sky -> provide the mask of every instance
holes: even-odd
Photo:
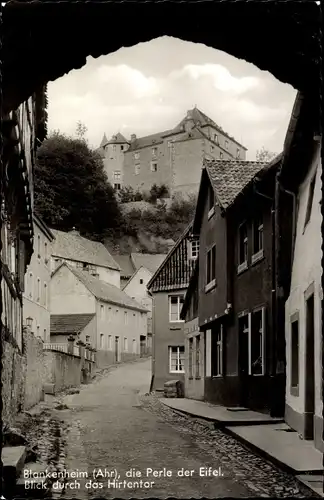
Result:
[[[86,137],[92,147],[98,147],[104,134],[109,138],[120,131],[127,139],[133,132],[139,137],[174,128],[182,119],[188,110],[196,106],[228,133],[247,148],[247,159],[255,160],[256,151],[264,147],[274,153],[281,152],[296,93],[294,88],[277,80],[270,72],[260,70],[252,64],[205,45],[184,41],[170,37],[163,37],[128,48],[124,47],[113,53],[95,58],[88,56],[85,67],[70,72],[61,78],[48,84],[49,108],[49,130],[56,130],[74,136],[78,120],[88,128]]]

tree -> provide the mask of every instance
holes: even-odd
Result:
[[[44,141],[37,151],[37,159],[34,174],[35,208],[49,226],[64,230],[70,230],[74,227],[79,230],[82,234],[100,239],[110,232],[115,230],[122,222],[122,216],[112,187],[108,182],[103,166],[102,160],[98,153],[90,149],[85,140],[75,139],[55,132],[50,135],[48,139]]]
[[[85,124],[83,124],[80,120],[77,122],[76,129],[76,137],[80,140],[84,140],[85,138],[85,134],[87,133],[88,129]]]
[[[262,146],[262,148],[256,152],[256,161],[263,162],[269,162],[278,155],[277,154],[277,153],[272,152],[264,148],[266,147]]]

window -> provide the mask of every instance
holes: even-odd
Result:
[[[239,318],[240,351],[240,362],[241,370],[245,372],[248,375],[256,376],[265,374],[265,307],[252,313],[246,313]]]
[[[123,348],[126,353],[128,350],[128,340],[125,336],[124,341],[124,343]]]
[[[45,240],[44,247],[44,252],[45,264],[49,263],[48,262],[48,245],[46,241]]]
[[[134,157],[137,161],[140,157],[140,153],[139,152],[135,152],[134,155]]]
[[[218,140],[218,135],[216,134],[214,134],[214,141],[217,145],[219,143]]]
[[[111,350],[112,348],[112,335],[108,335],[108,349]]]
[[[48,298],[47,283],[44,283],[44,305],[47,309],[48,302]]]
[[[37,250],[38,258],[42,257],[41,256],[41,240],[40,235],[38,235],[37,240]]]
[[[299,384],[299,323],[298,319],[291,323],[291,388],[298,388]]]
[[[143,284],[143,279],[140,279],[140,284]]]
[[[188,361],[189,373],[189,377],[192,378],[193,376],[193,338],[189,338],[189,357]]]
[[[214,151],[214,147],[212,144],[210,147],[210,151],[213,152]]]
[[[167,144],[168,147],[172,147],[172,141],[168,141]]]
[[[128,323],[128,315],[127,311],[124,311],[124,324],[127,325]]]
[[[121,178],[121,171],[119,170],[115,170],[113,176],[114,174],[114,180],[120,180]]]
[[[86,340],[85,338],[87,344],[88,342],[89,344],[90,339],[90,335],[86,335]]]
[[[192,240],[190,246],[190,257],[192,260],[196,260],[198,258],[199,252],[199,241],[198,239],[196,240]]]
[[[238,160],[240,157],[240,149],[237,149],[237,151],[236,156]]]
[[[40,337],[40,327],[38,324],[36,331],[37,338],[38,337]]]
[[[229,144],[227,140],[225,140],[225,149],[228,150]]]
[[[152,149],[152,156],[156,156],[157,154],[157,149],[158,148],[154,147]]]
[[[238,271],[245,269],[247,267],[248,249],[248,243],[247,224],[243,222],[239,228],[239,267]]]
[[[157,172],[158,165],[157,162],[151,162],[151,171],[153,172]]]
[[[215,245],[207,252],[206,269],[206,291],[208,291],[211,287],[215,285],[216,279],[216,247]]]
[[[215,208],[215,197],[214,190],[211,184],[209,184],[208,187],[208,195],[207,193],[208,201],[208,218],[209,218],[214,214]]]
[[[251,362],[250,375],[264,375],[264,338],[265,320],[264,316],[265,310],[263,307],[261,310],[255,311],[252,315],[251,343],[250,345],[251,355],[250,353]]]
[[[114,185],[114,189],[117,191],[121,190],[121,184],[119,183],[115,183]]]
[[[101,305],[100,308],[100,317],[102,321],[104,318],[104,305]]]
[[[121,145],[120,148],[121,151],[125,150],[124,149],[124,145]]]
[[[252,262],[253,262],[262,256],[263,256],[263,222],[262,215],[259,215],[253,222],[253,249]]]
[[[135,166],[135,175],[139,175],[140,171],[140,166],[141,165],[137,164]]]
[[[137,346],[136,341],[137,340],[133,339],[132,346],[132,353],[135,354],[137,353]]]
[[[311,215],[312,208],[313,202],[315,186],[316,176],[315,174],[309,186],[309,192],[307,206],[306,211],[305,222],[304,226],[306,226],[310,219]]]
[[[196,338],[196,358],[195,362],[196,366],[196,370],[195,374],[196,378],[199,378],[200,376],[200,335],[197,335]]]
[[[104,345],[104,334],[100,333],[100,349],[103,349]]]
[[[169,347],[169,369],[170,373],[175,373],[179,372],[184,373],[184,346],[176,346],[178,347],[171,346],[173,347]]]
[[[216,330],[212,330],[212,358],[211,373],[212,377],[219,377],[223,375],[223,325],[219,325]]]
[[[48,340],[47,339],[47,332],[46,327],[43,332],[44,336],[44,341]]]
[[[223,152],[220,152],[220,154],[219,158],[222,159],[223,159]]]
[[[180,320],[180,314],[181,310],[184,300],[184,296],[182,295],[171,295],[173,296],[169,296],[169,321],[172,322],[182,322],[182,320]]]
[[[37,278],[37,302],[40,302],[41,294],[41,282],[40,278]]]
[[[31,271],[29,274],[29,296],[32,300],[33,299],[33,295],[34,283],[33,274]]]

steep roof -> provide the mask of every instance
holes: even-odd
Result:
[[[107,249],[102,243],[90,240],[81,236],[77,231],[64,232],[57,230],[52,230],[55,237],[52,248],[52,255],[63,258],[75,261],[79,261],[112,269],[117,270],[121,269]]]
[[[127,143],[128,145],[129,141],[119,132],[117,134],[113,135],[111,139],[110,140],[105,143],[107,144],[122,144]]]
[[[131,253],[131,259],[137,271],[140,267],[144,267],[153,274],[160,266],[165,259],[167,255],[165,254],[157,254],[137,253]]]
[[[227,210],[235,201],[236,199],[251,182],[256,176],[269,170],[272,166],[277,165],[281,158],[281,154],[269,162],[260,162],[240,160],[232,160],[204,159],[195,216],[193,228],[193,233],[197,232],[200,219],[201,219],[202,209],[206,195],[206,181],[208,178],[214,190],[216,199],[223,210]]]
[[[77,269],[63,262],[52,274],[53,277],[58,271],[60,269],[65,266],[71,271],[98,300],[112,304],[143,312],[148,312],[143,306],[133,299],[128,296],[127,294],[117,287],[111,284],[109,284],[89,274],[88,272]]]
[[[36,223],[40,230],[47,236],[50,241],[52,241],[55,237],[52,231],[46,224],[40,216],[41,215],[37,214],[34,210],[33,215],[33,219],[34,223]]]
[[[77,333],[82,331],[87,325],[95,315],[93,314],[55,314],[50,316],[50,334],[64,334]]]
[[[133,263],[129,254],[125,255],[114,255],[114,257],[115,261],[119,264],[121,271],[121,278],[125,278],[129,279],[133,274],[136,269]]]
[[[107,144],[108,140],[105,133],[104,134],[102,140],[100,144],[100,148],[102,148]]]
[[[155,144],[158,144],[163,142],[163,136],[171,132],[171,130],[169,131],[161,132],[138,138],[137,138],[133,141],[130,142],[130,146],[127,151],[128,152],[133,151],[150,146],[154,147]]]

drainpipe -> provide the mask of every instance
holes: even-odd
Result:
[[[155,368],[155,326],[154,328],[155,322],[155,303],[153,294],[148,289],[147,291],[149,295],[152,299],[152,356],[151,371],[152,371],[150,387],[149,392],[151,393],[153,389],[154,382]]]

